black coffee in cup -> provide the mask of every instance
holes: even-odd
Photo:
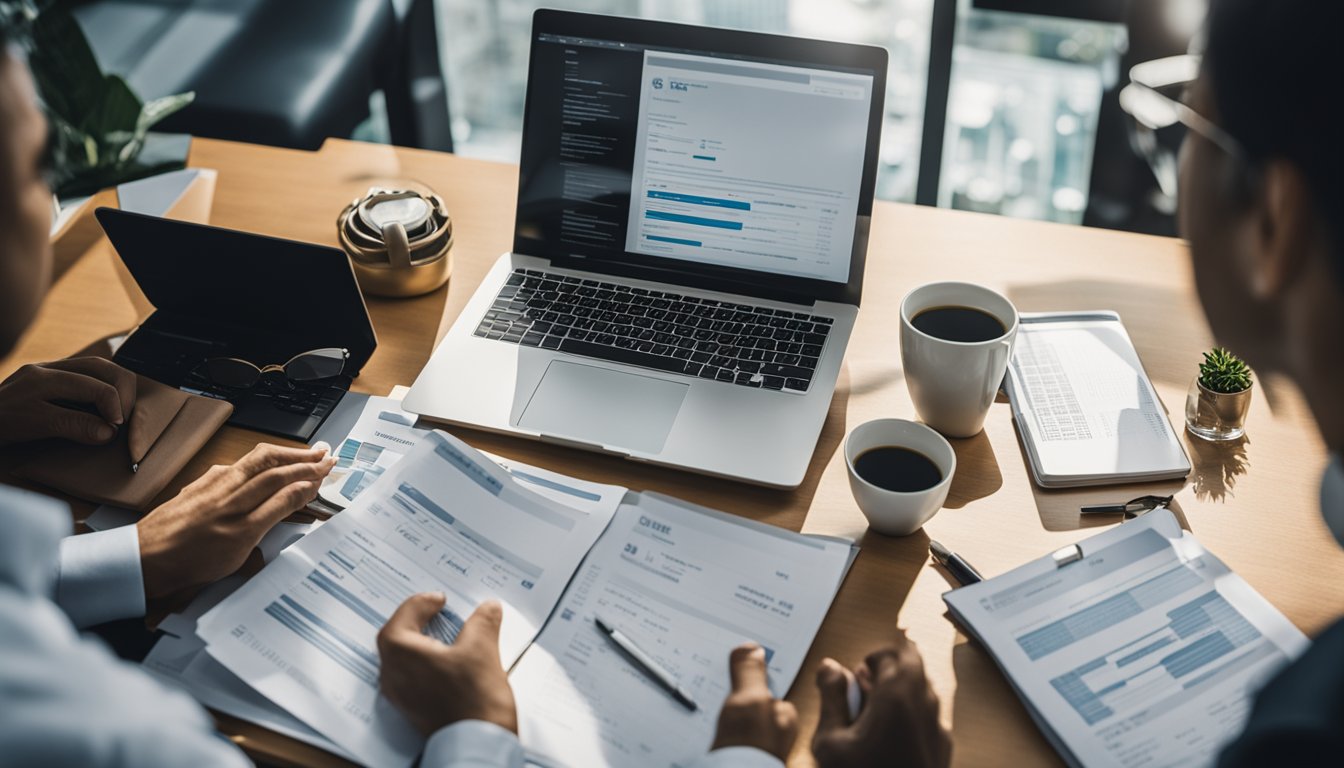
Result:
[[[963,306],[940,306],[921,310],[910,320],[914,328],[930,336],[947,341],[967,343],[978,343],[996,339],[1004,335],[1007,330],[1001,321],[993,315],[978,308]]]
[[[895,446],[880,446],[865,451],[854,459],[854,470],[863,480],[887,491],[910,493],[921,492],[938,485],[943,479],[942,472],[933,460],[916,450]]]

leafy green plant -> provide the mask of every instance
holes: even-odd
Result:
[[[18,41],[28,51],[29,65],[50,125],[54,191],[61,197],[89,194],[110,185],[182,167],[176,162],[152,166],[136,163],[150,127],[189,104],[194,98],[193,91],[143,102],[119,75],[103,73],[84,34],[64,1],[55,2],[40,9],[30,0],[9,0],[0,11],[7,17],[27,19],[26,40]]]
[[[1252,384],[1252,371],[1245,362],[1224,348],[1218,347],[1204,353],[1204,361],[1199,366],[1200,372],[1199,383],[1207,389],[1216,393],[1231,394],[1241,392],[1250,388]]]

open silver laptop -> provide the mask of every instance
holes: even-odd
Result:
[[[858,308],[874,189],[887,59],[880,48],[541,9],[534,15],[514,247],[500,257],[421,373],[403,405],[431,420],[514,434],[776,487],[793,488],[802,482],[825,418]]]

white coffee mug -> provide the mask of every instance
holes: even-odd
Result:
[[[1019,321],[1018,313],[1010,301],[992,290],[970,283],[942,282],[920,286],[906,295],[900,307],[901,331],[901,355],[904,374],[915,408],[923,422],[949,437],[963,438],[978,435],[1002,381],[1011,356]],[[1007,331],[995,338],[977,342],[959,342],[934,337],[915,328],[911,320],[923,311],[940,307],[966,307],[979,310],[996,318]]]
[[[915,532],[944,505],[956,468],[956,455],[948,441],[926,425],[902,419],[889,418],[865,422],[851,431],[845,442],[845,456],[851,488],[860,509],[868,520],[871,529],[886,535],[903,536]],[[936,465],[942,477],[938,483],[927,489],[911,492],[892,491],[872,483],[858,474],[855,467],[856,460],[867,451],[883,447],[896,447],[909,449],[924,455]]]

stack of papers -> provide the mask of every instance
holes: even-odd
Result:
[[[194,634],[146,663],[191,682],[193,692],[214,680],[214,692],[197,696],[208,704],[228,694],[231,715],[251,707],[252,719],[362,763],[409,766],[424,744],[421,737],[378,692],[377,632],[400,603],[415,591],[443,591],[451,613],[463,618],[488,598],[504,602],[500,652],[518,699],[522,743],[536,763],[573,765],[671,765],[695,759],[709,748],[719,707],[730,687],[727,660],[730,649],[749,639],[766,646],[772,686],[780,696],[788,690],[856,551],[851,541],[809,537],[624,488],[583,482],[534,467],[502,466],[446,433],[432,432],[357,494],[348,508],[296,543],[252,579],[199,616],[167,628]],[[698,712],[687,712],[607,644],[592,621],[599,614],[656,659],[703,705]]]
[[[377,765],[409,765],[422,746],[422,738],[379,694],[376,634],[408,596],[421,591],[443,591],[448,597],[447,609],[464,617],[489,598],[504,602],[500,657],[510,666],[536,637],[577,566],[612,517],[623,493],[616,489],[566,486],[566,491],[587,502],[583,510],[548,499],[555,489],[526,489],[501,468],[455,438],[432,432],[430,438],[378,480],[379,492],[362,493],[357,503],[307,536],[198,621],[197,632],[212,657],[259,692],[366,763]]]
[[[157,627],[164,635],[143,661],[144,669],[168,684],[181,687],[205,706],[228,715],[259,724],[273,731],[352,761],[357,760],[354,756],[264,697],[204,652],[206,644],[195,634],[198,617],[244,583],[244,578],[235,576],[212,585],[184,613],[167,616]]]
[[[1306,649],[1309,641],[1281,614],[1188,533],[1183,532],[1170,510],[1161,509],[1001,576],[949,592],[944,599],[954,615],[992,654],[1047,737],[1070,765],[1129,767],[1212,765],[1220,749],[1243,728],[1255,692],[1275,672]]]
[[[162,636],[143,661],[145,670],[167,684],[182,688],[205,706],[228,715],[260,724],[276,732],[351,760],[353,756],[266,699],[204,653],[205,644],[195,633],[198,618],[246,582],[244,577],[235,574],[207,587],[183,612],[167,615],[157,627]],[[321,523],[301,524],[283,522],[276,525],[257,546],[268,564],[284,549],[300,539]],[[131,524],[139,515],[103,507],[85,522],[96,531],[121,524],[129,514]]]

